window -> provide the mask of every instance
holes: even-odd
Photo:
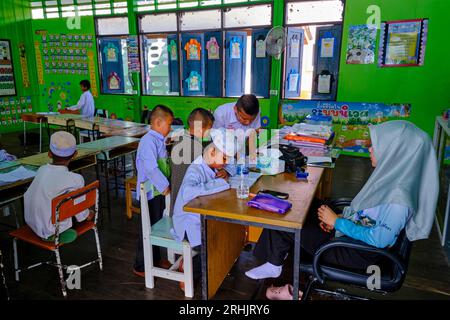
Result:
[[[128,69],[128,36],[129,32],[128,27],[128,17],[113,17],[111,18],[100,18],[96,19],[96,24],[98,43],[98,47],[99,65],[101,81],[101,92],[107,94],[132,94],[133,90]]]
[[[237,7],[221,9],[210,9],[172,13],[149,14],[141,16],[139,25],[141,36],[141,43],[143,55],[143,71],[144,94],[155,95],[210,96],[217,97],[224,96],[233,97],[252,92],[262,97],[268,97],[269,93],[270,69],[270,57],[260,48],[272,23],[272,6],[268,4],[243,7]],[[142,1],[141,5],[162,5],[163,1]],[[211,5],[212,1],[200,1],[207,3]]]
[[[341,0],[292,1],[288,0],[286,4],[285,19],[287,38],[286,49],[284,55],[283,98],[296,99],[336,100],[342,31],[343,4]]]
[[[59,18],[81,16],[125,14],[128,12],[127,0],[54,0],[32,1],[30,4],[31,7],[32,19],[42,19]]]

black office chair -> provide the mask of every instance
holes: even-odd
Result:
[[[108,110],[104,109],[95,109],[94,117],[95,116],[103,118],[109,118],[108,114]]]
[[[319,283],[324,284],[326,280],[350,285],[369,290],[367,283],[369,279],[373,274],[369,273],[360,272],[340,266],[340,267],[326,265],[321,262],[322,255],[327,251],[334,248],[349,248],[366,252],[370,252],[379,254],[383,257],[380,263],[381,274],[380,281],[380,288],[370,291],[384,294],[390,292],[394,292],[400,289],[405,279],[407,271],[412,244],[407,237],[404,229],[398,237],[395,245],[390,248],[381,249],[368,245],[363,242],[344,236],[333,239],[319,248],[315,253],[311,261],[301,263],[301,271],[310,274],[301,300],[308,300],[315,284]],[[338,199],[329,204],[335,208],[340,208],[350,205],[350,199]],[[365,299],[365,298],[338,293],[344,296],[359,299]],[[337,294],[335,292],[321,290],[316,290],[325,293]]]

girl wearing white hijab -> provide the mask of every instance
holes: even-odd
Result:
[[[439,190],[437,159],[434,148],[428,135],[408,121],[390,121],[385,123],[369,127],[372,144],[370,151],[372,165],[375,169],[365,185],[353,200],[350,206],[345,208],[342,215],[338,215],[327,205],[316,205],[317,210],[311,211],[302,231],[301,244],[302,250],[311,255],[322,245],[334,237],[345,235],[382,249],[394,245],[400,232],[405,229],[408,240],[413,241],[428,238],[434,219]],[[264,230],[254,252],[257,257],[268,262],[247,272],[247,276],[254,279],[275,278],[281,274],[283,262],[293,245],[294,239],[291,233],[269,230]],[[366,270],[367,266],[380,262],[381,257],[373,253],[365,253],[345,248],[336,248],[326,252],[323,257],[324,264],[344,266],[358,270]]]

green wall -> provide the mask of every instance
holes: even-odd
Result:
[[[13,59],[17,95],[14,99],[30,96],[32,99],[32,106],[38,106],[37,98],[38,92],[35,86],[37,80],[35,72],[36,68],[34,56],[34,49],[32,40],[31,27],[31,12],[28,0],[0,0],[0,39],[7,39],[11,41],[12,60]],[[22,84],[22,71],[20,63],[19,48],[19,44],[24,44],[28,63],[28,71],[31,85],[26,89]],[[21,130],[22,126],[18,124],[4,127],[1,123],[0,126],[0,133]]]
[[[346,0],[342,51],[339,77],[338,96],[338,101],[357,102],[412,103],[412,110],[410,120],[432,135],[434,127],[434,119],[443,109],[450,108],[450,60],[447,56],[450,51],[450,43],[447,39],[450,28],[448,22],[448,17],[450,10],[450,1],[446,0]],[[398,20],[420,18],[429,18],[429,32],[424,67],[380,68],[376,64],[368,65],[346,65],[345,60],[345,51],[347,44],[347,36],[350,25],[365,24],[368,17],[366,11],[369,5],[378,5],[381,9],[381,21]]]

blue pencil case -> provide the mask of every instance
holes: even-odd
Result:
[[[259,193],[261,194],[256,195],[253,199],[247,202],[248,206],[259,209],[280,214],[284,214],[291,209],[292,205],[289,201],[278,198],[269,194]]]

